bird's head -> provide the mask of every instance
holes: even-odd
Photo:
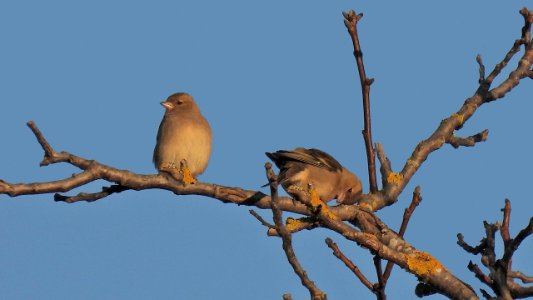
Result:
[[[351,205],[357,203],[362,195],[362,186],[360,181],[358,177],[347,170],[343,168],[342,175],[339,184],[339,188],[340,192],[336,198],[338,203]]]
[[[185,111],[197,111],[199,110],[192,96],[186,93],[176,93],[169,96],[166,101],[161,102],[161,105],[166,109],[166,114],[170,114],[177,113]]]

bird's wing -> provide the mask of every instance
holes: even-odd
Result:
[[[295,161],[307,164],[312,165],[319,168],[323,168],[333,172],[339,172],[343,170],[341,164],[330,155],[325,152],[318,149],[313,149],[297,148],[294,150],[281,150],[271,153],[265,153],[279,168],[283,165],[288,161]]]

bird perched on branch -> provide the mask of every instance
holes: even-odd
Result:
[[[318,149],[297,148],[293,150],[281,150],[271,153],[267,152],[265,153],[276,165],[280,170],[278,177],[278,181],[287,193],[292,194],[291,190],[297,189],[299,190],[306,189],[310,183],[313,189],[324,203],[336,198],[338,203],[347,204],[353,204],[357,202],[362,193],[362,187],[359,178],[346,169],[334,158],[325,152]]]
[[[210,126],[206,119],[202,115],[192,96],[186,93],[176,93],[171,95],[161,104],[165,109],[165,113],[158,130],[156,143],[153,155],[153,163],[158,171],[170,173],[174,178],[183,182],[184,184],[196,182],[196,176],[204,172],[207,166],[210,156],[212,145],[212,134]]]

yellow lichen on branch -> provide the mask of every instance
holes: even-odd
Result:
[[[296,219],[294,218],[288,217],[290,218],[287,218],[285,226],[290,232],[296,231],[307,226],[311,218],[305,217]]]
[[[424,275],[433,274],[441,271],[445,269],[443,265],[436,259],[431,255],[425,252],[415,250],[410,254],[406,256],[409,270],[420,276]]]
[[[389,183],[396,183],[400,182],[403,177],[400,173],[396,173],[392,172],[388,174],[387,181]]]
[[[314,188],[309,188],[308,193],[309,191],[310,197],[310,202],[313,209],[320,209],[322,213],[323,214],[327,217],[334,220],[338,220],[338,217],[333,213],[331,211],[327,205],[326,204],[326,203],[321,200],[318,194]]]

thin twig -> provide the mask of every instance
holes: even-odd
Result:
[[[482,294],[484,298],[485,296],[485,299],[490,300],[495,300],[496,298],[489,294],[486,290],[482,289],[480,289],[480,290]]]
[[[459,148],[460,146],[471,147],[475,146],[476,143],[486,141],[488,136],[489,131],[487,129],[483,130],[483,131],[471,136],[465,138],[461,137],[458,137],[454,135],[451,136],[446,139],[446,142],[455,148]]]
[[[316,218],[312,216],[308,217],[294,218],[286,218],[286,226],[287,230],[291,233],[295,233],[304,230],[311,230],[321,225],[317,222]],[[269,228],[267,232],[267,236],[279,236],[275,226],[273,228]]]
[[[505,199],[505,205],[503,209],[502,210],[503,214],[503,218],[502,225],[500,231],[502,239],[503,240],[505,245],[507,246],[510,240],[510,236],[509,227],[510,221],[511,205],[509,199]]]
[[[525,239],[526,238],[532,234],[533,234],[533,216],[529,221],[528,225],[519,232],[514,239],[511,240],[509,244],[506,248],[502,259],[505,261],[510,261],[511,258],[520,245]]]
[[[378,281],[378,283],[374,285],[375,295],[376,293],[377,300],[386,300],[386,292],[385,294],[386,283],[383,276],[382,267],[382,261],[379,255],[374,255],[373,260],[375,268]]]
[[[357,24],[363,15],[361,14],[356,15],[355,11],[351,10],[348,12],[342,12],[345,19],[344,23],[347,28],[353,43],[354,54],[357,64],[361,87],[363,100],[364,124],[363,134],[367,156],[368,172],[369,178],[370,192],[375,193],[378,191],[376,175],[375,160],[375,155],[373,147],[371,127],[370,100],[370,87],[374,80],[375,79],[367,78],[363,61],[363,54],[360,45],[357,29]]]
[[[54,156],[55,152],[53,149],[44,137],[41,132],[36,125],[34,121],[30,121],[26,123],[28,124],[27,125],[32,131],[36,137],[39,143],[45,152],[43,161],[39,164],[42,166],[45,166],[49,164],[49,158],[51,158]]]
[[[488,276],[484,274],[478,266],[478,265],[470,261],[468,265],[468,269],[475,274],[476,278],[480,279],[479,280],[487,285],[492,288],[493,284],[493,280]]]
[[[366,277],[361,271],[351,260],[346,257],[338,247],[336,243],[330,238],[326,238],[325,243],[326,241],[327,246],[333,250],[333,255],[335,256],[345,264],[354,274],[361,282],[364,286],[368,288],[371,292],[374,292],[374,287],[373,285]]]
[[[265,168],[270,188],[272,201],[271,203],[273,215],[273,219],[278,232],[280,234],[282,241],[282,246],[288,260],[294,271],[300,279],[303,286],[307,288],[310,293],[312,300],[323,300],[327,299],[326,294],[319,289],[312,280],[310,280],[305,271],[299,262],[292,246],[292,235],[287,229],[282,218],[282,211],[278,205],[277,189],[278,185],[277,179],[272,169],[272,165],[269,163],[265,163]]]
[[[533,276],[528,276],[519,271],[511,271],[513,272],[509,272],[508,275],[513,278],[516,278],[522,281],[522,283],[533,283]]]
[[[80,193],[74,196],[68,196],[62,195],[58,193],[54,194],[54,200],[58,202],[63,202],[72,203],[80,201],[93,202],[100,199],[104,198],[112,194],[116,193],[120,193],[124,191],[131,190],[131,188],[121,185],[112,185],[108,187],[102,187],[102,191],[94,193]]]
[[[389,175],[393,172],[392,169],[391,163],[389,159],[385,154],[383,147],[383,145],[379,143],[375,143],[375,149],[378,159],[380,163],[380,174],[381,172],[383,190],[387,190],[389,186],[390,185],[388,181]]]
[[[486,245],[486,240],[485,238],[481,240],[480,244],[478,246],[474,247],[465,242],[463,234],[459,233],[457,235],[457,240],[458,238],[457,244],[467,252],[476,255],[480,253],[485,249]]]
[[[408,208],[405,209],[402,221],[399,232],[399,236],[403,238],[408,224],[411,217],[414,211],[418,206],[422,200],[419,186],[417,186],[413,192],[412,200]],[[383,275],[384,286],[390,277],[394,264],[392,261],[388,261]]]
[[[249,213],[253,216],[264,226],[270,229],[275,229],[275,226],[271,224],[268,222],[258,214],[255,210],[251,209],[250,211],[249,209]]]
[[[485,82],[485,66],[484,66],[482,58],[480,54],[479,53],[476,57],[476,60],[479,66],[479,81],[478,79],[479,84],[481,84]]]

